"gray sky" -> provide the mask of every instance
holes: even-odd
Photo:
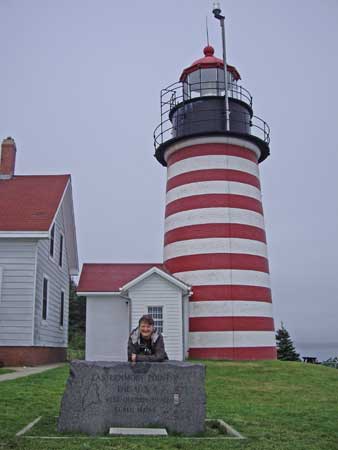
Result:
[[[165,170],[153,157],[152,131],[159,122],[159,93],[161,88],[178,80],[182,69],[201,56],[205,41],[205,16],[209,13],[210,42],[221,57],[219,26],[210,13],[212,2],[207,0],[149,0],[145,1],[85,0],[0,0],[0,137],[13,136],[17,144],[17,174],[72,173],[80,262],[162,262],[163,223],[165,192]],[[337,346],[330,354],[338,354],[338,306],[337,283],[338,225],[338,150],[337,145],[338,107],[338,4],[337,0],[228,0],[222,4],[227,17],[227,43],[228,61],[240,71],[243,85],[254,95],[254,113],[265,119],[271,127],[271,156],[260,167],[268,241],[276,326],[283,320],[297,344],[321,342]]]

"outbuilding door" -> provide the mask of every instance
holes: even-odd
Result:
[[[127,346],[129,334],[129,302],[124,298],[116,296],[107,297],[103,296],[91,297],[87,296],[87,303],[86,340],[86,360],[93,361],[127,361]]]

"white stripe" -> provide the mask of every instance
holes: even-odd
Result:
[[[273,317],[273,311],[272,304],[267,302],[253,301],[198,301],[189,303],[189,317],[226,317],[230,316],[251,317]]]
[[[200,270],[181,272],[174,273],[173,275],[184,282],[192,286],[197,285],[244,285],[253,286],[270,287],[269,275],[268,273],[252,270],[217,269],[211,270]]]
[[[190,183],[176,187],[168,191],[166,197],[166,202],[167,204],[178,199],[196,195],[215,194],[230,194],[241,195],[257,199],[257,200],[261,201],[261,193],[259,189],[254,186],[244,183],[228,181],[221,181],[210,181]]]
[[[189,348],[217,347],[215,348],[229,347],[268,347],[276,345],[274,332],[268,331],[227,331],[223,332],[217,331],[212,332],[189,332]]]
[[[168,167],[167,174],[167,178],[169,179],[180,174],[187,173],[198,170],[221,169],[226,169],[237,170],[254,175],[259,178],[259,173],[258,164],[246,159],[235,156],[219,155],[208,155],[206,156],[198,156],[185,159],[177,162]]]
[[[200,239],[195,239],[179,241],[169,244],[164,247],[164,261],[173,258],[181,256],[200,254],[221,253],[234,253],[247,254],[265,257],[267,257],[267,245],[262,242],[248,239],[232,238],[204,238]]]
[[[18,437],[24,434],[28,431],[37,423],[41,420],[42,416],[39,416],[19,431],[16,434],[17,438]]]
[[[179,227],[200,224],[217,223],[221,223],[225,224],[232,223],[255,226],[264,229],[264,219],[262,214],[249,210],[234,208],[200,208],[202,209],[197,209],[178,212],[169,216],[165,220],[165,232]]]
[[[167,161],[170,155],[183,148],[195,145],[207,144],[209,145],[213,143],[229,144],[245,148],[254,152],[258,159],[260,158],[261,152],[258,146],[253,143],[243,139],[233,137],[217,136],[209,136],[207,137],[201,137],[186,139],[180,141],[169,146],[165,151],[165,160]]]

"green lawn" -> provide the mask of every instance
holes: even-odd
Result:
[[[0,375],[1,375],[14,372],[13,370],[8,369],[4,368],[0,368]]]
[[[232,440],[200,440],[175,437],[163,438],[111,438],[107,440],[75,437],[69,440],[53,440],[14,438],[15,433],[35,418],[42,415],[43,419],[28,435],[55,435],[55,417],[58,413],[60,400],[68,373],[67,366],[39,374],[15,380],[0,383],[0,449],[40,450],[65,449],[69,450],[92,449],[169,450],[178,449],[211,450],[234,449],[257,450],[338,450],[338,370],[320,366],[275,361],[271,362],[209,362],[207,364],[207,393],[208,397],[207,414],[209,418],[222,418],[249,439],[244,441]]]

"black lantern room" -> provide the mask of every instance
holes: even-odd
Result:
[[[224,135],[245,138],[256,143],[261,151],[260,161],[264,160],[269,154],[269,127],[264,121],[253,114],[251,94],[238,83],[241,78],[235,67],[227,65],[227,80],[229,111],[229,121],[226,120],[224,81],[224,65],[222,60],[214,56],[214,48],[208,45],[204,50],[204,57],[196,61],[183,71],[179,82],[171,85],[161,91],[161,122],[154,132],[155,156],[161,164],[166,165],[164,154],[165,150],[170,144],[185,138],[209,135]]]

